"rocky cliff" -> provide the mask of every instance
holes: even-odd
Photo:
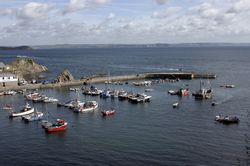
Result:
[[[48,70],[48,68],[35,62],[34,60],[28,57],[24,57],[26,58],[18,58],[14,61],[9,64],[8,66],[10,71],[17,73],[17,74],[22,76],[25,75],[34,74],[44,72]]]
[[[74,79],[73,75],[70,73],[68,69],[66,69],[61,73],[60,73],[55,81],[56,83],[60,83],[65,82],[73,81]]]

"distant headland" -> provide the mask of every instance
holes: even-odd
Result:
[[[0,50],[32,50],[32,47],[28,46],[18,46],[14,47],[4,46],[0,46]]]
[[[7,46],[0,46],[0,50],[24,50],[43,49],[62,49],[81,48],[165,48],[184,47],[250,47],[250,43],[211,43],[207,42],[209,43],[161,43],[141,44],[62,44],[42,45],[22,46],[11,47]]]

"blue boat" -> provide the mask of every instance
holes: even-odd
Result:
[[[110,95],[110,91],[106,89],[100,94],[101,99],[102,98],[108,98],[112,95]]]
[[[28,115],[21,117],[25,120],[23,121],[29,122],[34,121],[41,120],[43,116],[43,113],[41,112],[36,112],[30,115]]]

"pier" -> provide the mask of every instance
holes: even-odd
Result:
[[[83,79],[75,80],[68,82],[61,83],[37,84],[29,84],[18,86],[16,86],[0,87],[0,92],[2,91],[11,90],[32,89],[38,89],[53,88],[57,88],[69,86],[74,86],[86,84],[103,83],[107,81],[115,82],[116,81],[127,81],[132,80],[153,79],[190,79],[188,80],[195,79],[215,79],[217,75],[213,74],[204,73],[184,72],[160,72],[158,73],[149,73],[133,74],[129,75],[113,76],[101,76],[95,77],[97,76],[84,77]]]

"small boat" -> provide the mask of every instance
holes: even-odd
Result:
[[[6,105],[1,109],[6,110],[12,110],[14,108],[12,106],[7,104],[8,105]]]
[[[16,95],[18,93],[16,91],[10,90],[9,91],[5,91],[4,94],[5,95]]]
[[[19,112],[18,113],[16,112],[12,112],[10,115],[10,117],[15,117],[22,116],[34,113],[34,108],[29,106],[28,102],[23,109]]]
[[[51,97],[50,97],[46,99],[42,102],[47,103],[53,103],[58,102],[58,99]]]
[[[70,91],[74,91],[75,92],[79,91],[79,88],[69,88]]]
[[[88,101],[86,102],[81,106],[75,108],[74,111],[75,112],[83,112],[92,111],[96,109],[97,107],[98,109],[98,103],[95,101]]]
[[[108,98],[112,95],[110,95],[110,91],[107,89],[106,89],[100,93],[100,97],[103,98]]]
[[[143,93],[144,94],[139,94],[133,95],[128,97],[128,101],[132,102],[133,103],[137,103],[150,102],[150,100],[152,96],[149,96]]]
[[[174,107],[172,108],[177,108],[179,105],[179,103],[177,102],[172,105]]]
[[[35,112],[35,113],[28,115],[23,116],[22,119],[27,122],[35,121],[40,120],[42,119],[43,115],[43,113],[41,112]]]
[[[177,95],[177,91],[173,90],[169,90],[168,93],[168,94],[173,95]]]
[[[235,88],[235,85],[231,84],[232,85],[225,85],[225,88]]]
[[[154,89],[145,89],[145,92],[150,92],[154,91]]]
[[[57,122],[50,125],[46,125],[45,127],[45,131],[48,133],[52,133],[54,132],[65,131],[67,128],[68,124],[65,120],[61,119],[57,119],[56,121]],[[49,123],[50,122],[46,123],[49,124]]]
[[[215,121],[217,121],[224,124],[239,123],[239,119],[235,116],[228,116],[224,117],[220,115],[218,115],[215,117]]]
[[[219,102],[212,102],[211,105],[214,106],[219,104]]]
[[[115,112],[114,108],[113,110],[104,110],[101,112],[103,116],[106,116],[113,115]]]
[[[181,88],[180,88],[178,92],[177,90],[177,95],[180,96],[189,96],[189,89]]]

